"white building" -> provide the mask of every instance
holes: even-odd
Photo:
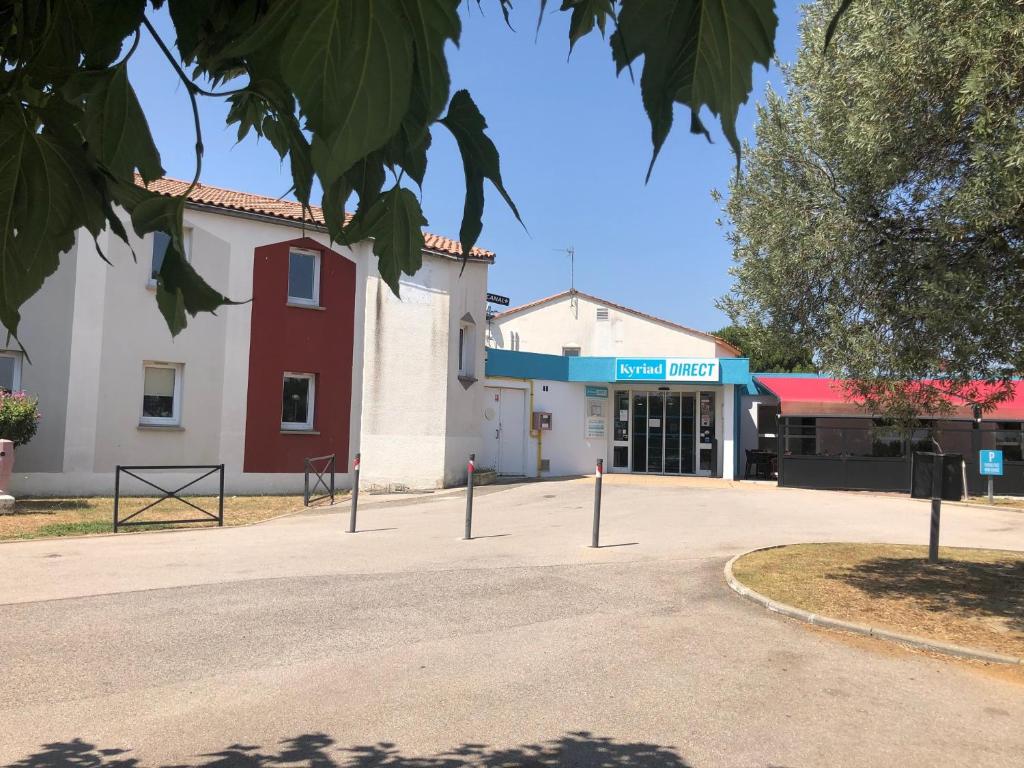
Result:
[[[363,481],[431,488],[465,481],[465,455],[480,448],[478,414],[482,411],[486,282],[493,253],[474,248],[463,271],[460,243],[427,234],[422,270],[402,280],[400,300],[380,278],[370,241],[347,248],[331,245],[318,210],[306,221],[299,204],[202,185],[191,192],[184,217],[189,260],[214,288],[234,299],[253,301],[190,319],[187,329],[172,340],[153,297],[153,260],[162,258],[163,236],[131,237],[134,251],[108,232],[99,241],[112,266],[103,263],[90,236],[83,234],[39,293],[23,306],[20,335],[29,357],[11,344],[0,351],[0,387],[21,388],[38,397],[43,418],[36,439],[16,452],[14,494],[112,493],[115,465],[224,465],[229,492],[296,491],[302,488],[303,458],[336,453],[340,487],[349,485],[352,456],[361,451]],[[182,194],[188,183],[165,179],[150,187],[165,194]]]
[[[489,319],[487,377],[482,425],[480,465],[495,467],[500,474],[538,476],[592,473],[597,458],[603,460],[606,471],[736,477],[738,443],[737,400],[750,384],[747,362],[734,347],[721,339],[578,291],[569,291],[495,314]]]

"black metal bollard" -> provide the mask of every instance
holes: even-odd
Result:
[[[224,523],[224,495],[225,473],[225,465],[221,464],[219,467],[219,488],[218,511],[218,526],[223,527]]]
[[[119,478],[121,469],[121,465],[117,465],[115,471],[115,485],[113,509],[113,532],[117,534],[119,527],[119,500],[120,496],[119,489]]]
[[[596,467],[595,482],[594,511],[591,548],[599,548],[600,520],[601,499],[603,471],[603,459],[597,459]]]
[[[931,510],[929,552],[929,563],[939,563],[939,540],[942,489],[943,469],[943,455],[936,451],[933,461],[932,495]]]
[[[357,508],[359,489],[359,480],[361,453],[356,453],[353,463],[353,480],[351,505],[349,526],[348,533],[356,533]]]
[[[471,540],[473,499],[475,464],[475,453],[471,453],[467,466],[467,485],[466,510],[464,540]]]

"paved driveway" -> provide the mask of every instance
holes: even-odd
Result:
[[[464,764],[648,766],[1020,766],[1024,760],[1024,688],[964,665],[864,642],[852,644],[767,613],[733,594],[724,584],[721,567],[729,556],[754,546],[797,541],[852,540],[923,543],[927,534],[928,505],[903,499],[761,488],[720,488],[608,482],[605,487],[602,550],[589,549],[592,479],[492,488],[477,499],[474,542],[460,542],[464,504],[460,495],[365,506],[358,535],[343,534],[343,512],[302,515],[254,527],[0,545],[0,765],[358,766],[453,768]],[[1024,549],[1024,513],[946,506],[943,544]]]

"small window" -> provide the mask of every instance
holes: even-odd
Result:
[[[158,276],[164,260],[171,239],[169,234],[162,232],[153,232],[153,248],[151,264],[151,271],[148,284],[151,288],[156,285]],[[192,231],[190,227],[183,230],[183,241],[185,252],[185,257],[187,261],[191,261],[191,249]]]
[[[285,373],[283,381],[283,397],[281,427],[285,430],[302,430],[309,431],[313,429],[314,419],[315,391],[315,375],[303,373]]]
[[[511,350],[515,351],[519,351],[520,347],[520,343],[519,334],[514,331],[510,333],[510,346]]]
[[[291,249],[289,253],[288,292],[288,303],[310,306],[319,306],[320,290],[320,253],[313,251]]]
[[[475,325],[464,321],[460,326],[458,333],[458,376],[466,378],[472,378],[475,374],[475,360],[474,349]]]
[[[579,346],[562,346],[562,355],[568,357],[575,357],[580,356],[580,351],[581,351]]]
[[[467,313],[460,317],[457,342],[457,369],[459,378],[468,380],[475,381],[476,365],[476,324],[471,314]]]
[[[599,321],[605,321],[609,319],[609,309],[606,307],[598,307],[596,310],[596,319]]]
[[[145,363],[144,368],[144,386],[142,407],[141,424],[164,426],[175,426],[180,424],[181,391],[182,385],[182,368],[181,364],[159,363]]]
[[[10,392],[21,390],[21,364],[22,362],[20,353],[11,351],[0,351],[0,389]]]

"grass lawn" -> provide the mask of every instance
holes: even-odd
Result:
[[[993,499],[993,506],[998,506],[1024,510],[1024,497],[1005,497],[995,496]],[[968,503],[985,505],[989,504],[987,494],[980,496],[971,496],[967,498]]]
[[[0,540],[23,539],[105,533],[112,533],[113,509],[113,497],[53,498],[26,498],[17,499],[15,513],[11,515],[0,515]],[[260,496],[226,496],[224,502],[224,526],[242,525],[268,519],[301,509],[304,503],[301,496],[264,495]],[[150,520],[193,519],[202,515],[178,500],[167,500],[139,515],[135,520]],[[121,520],[156,499],[141,497],[121,497],[119,515]],[[192,524],[186,526],[156,525],[122,528],[121,533],[175,527],[194,528],[216,526],[216,521],[208,523]],[[187,497],[193,503],[216,514],[217,508],[217,497]],[[329,499],[314,505],[319,506],[327,504]]]
[[[940,564],[928,565],[926,546],[855,544],[801,544],[753,553],[736,560],[733,573],[742,583],[768,597],[824,616],[1024,658],[1024,553],[980,549],[940,548]]]

